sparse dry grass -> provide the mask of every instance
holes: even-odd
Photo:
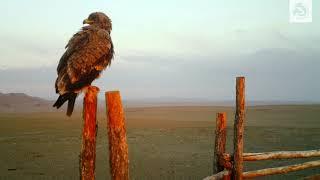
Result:
[[[228,138],[227,149],[231,152],[233,109],[228,107],[152,107],[148,108],[130,108],[126,109],[131,179],[200,179],[211,174],[214,141],[215,112],[226,111],[228,116]],[[67,118],[62,111],[57,113],[0,114],[1,125],[0,130],[0,176],[10,179],[54,179],[78,179],[78,157],[81,141],[80,137],[82,125],[81,113],[77,112],[72,118]],[[253,152],[283,150],[307,150],[320,148],[320,105],[300,106],[265,106],[248,108],[245,135],[245,152]],[[99,112],[99,130],[97,142],[97,160],[96,175],[98,179],[109,179],[108,154],[106,124],[104,117],[104,112]],[[257,169],[274,166],[290,164],[307,160],[292,160],[290,161],[270,161],[251,163],[246,163],[246,169]],[[271,176],[264,179],[299,179],[305,176],[320,173],[320,169],[314,169],[277,176]]]

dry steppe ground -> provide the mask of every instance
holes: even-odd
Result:
[[[130,163],[130,179],[200,179],[211,174],[214,142],[215,114],[223,111],[227,112],[228,120],[228,141],[227,148],[230,153],[232,149],[232,128],[234,116],[232,107],[183,106],[179,107],[149,107],[129,108],[125,109],[126,116]],[[67,118],[63,112],[50,112],[46,113],[0,113],[0,179],[79,179],[78,158],[81,145],[81,133],[82,123],[81,112],[75,112],[71,118]],[[245,152],[255,152],[285,150],[303,150],[320,149],[320,105],[279,105],[275,106],[257,106],[248,108],[245,129]],[[98,115],[99,130],[97,140],[96,179],[110,179],[108,163],[108,148],[105,113],[103,109]],[[303,160],[251,162],[246,164],[246,170],[250,170],[296,163],[313,159],[303,159]],[[318,168],[277,176],[272,176],[262,179],[300,179],[306,176],[320,173],[320,169]]]

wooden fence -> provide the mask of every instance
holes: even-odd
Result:
[[[204,178],[204,180],[229,179],[239,180],[243,179],[269,175],[286,173],[316,167],[320,167],[320,160],[307,162],[299,164],[280,167],[263,169],[254,171],[243,172],[243,161],[254,161],[276,159],[305,158],[312,157],[320,157],[320,150],[300,151],[282,151],[274,152],[246,153],[243,152],[244,140],[245,105],[245,77],[237,77],[236,82],[236,108],[234,125],[233,154],[226,153],[226,126],[227,120],[226,113],[217,113],[216,122],[214,164],[214,175]],[[113,180],[129,180],[128,155],[128,148],[126,134],[125,121],[124,114],[119,91],[105,92],[106,104],[107,122],[109,145],[109,155],[110,173]],[[84,98],[83,119],[84,119],[82,135],[82,146],[80,156],[80,162],[79,166],[80,174],[80,179],[85,180],[95,180],[95,174],[96,147],[97,125],[96,119],[97,105],[97,95],[99,91],[98,87],[89,86]]]
[[[320,167],[320,160],[306,162],[304,163],[292,165],[258,170],[246,172],[243,172],[243,161],[254,161],[276,159],[306,158],[311,157],[320,157],[320,150],[298,151],[280,151],[272,152],[250,153],[243,153],[244,132],[245,112],[245,77],[237,77],[236,82],[236,109],[234,125],[234,136],[233,143],[234,147],[233,154],[229,154],[225,152],[226,138],[226,113],[217,113],[216,120],[215,145],[214,156],[214,175],[204,178],[204,180],[217,180],[222,179],[226,180],[230,179],[239,180],[243,179],[269,175],[280,174],[301,170],[309,168]]]

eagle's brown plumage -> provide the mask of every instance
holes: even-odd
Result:
[[[53,106],[59,108],[68,100],[67,116],[71,116],[76,98],[79,92],[84,88],[90,85],[100,74],[111,62],[114,53],[113,44],[110,35],[112,27],[111,20],[104,13],[96,12],[89,15],[88,19],[84,20],[83,24],[90,24],[85,26],[71,38],[66,46],[66,50],[59,62],[57,69],[58,76],[55,83],[56,92],[60,95],[59,97]]]

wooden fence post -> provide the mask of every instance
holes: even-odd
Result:
[[[97,95],[100,89],[94,86],[89,86],[85,95],[83,103],[83,117],[84,121],[82,135],[82,147],[80,157],[80,179],[83,180],[94,180],[95,178],[95,170],[96,148],[96,123],[97,101]]]
[[[232,174],[233,178],[232,179],[238,180],[242,180],[243,166],[243,146],[244,142],[243,141],[244,129],[245,109],[245,78],[243,77],[237,77],[236,80],[236,111],[234,125],[234,155],[233,153],[234,162]]]
[[[214,159],[214,171],[213,169],[214,174],[215,174],[224,170],[224,166],[221,165],[220,160],[223,154],[224,152],[225,154],[226,138],[226,114],[225,112],[223,113],[217,113],[216,117],[216,121],[215,140]]]
[[[129,162],[128,157],[128,147],[126,138],[126,134],[125,119],[121,101],[120,92],[118,91],[105,92],[107,112],[108,121],[107,122],[108,129],[109,149],[109,156],[111,176],[113,180],[128,180],[129,176],[129,172],[128,165]]]

